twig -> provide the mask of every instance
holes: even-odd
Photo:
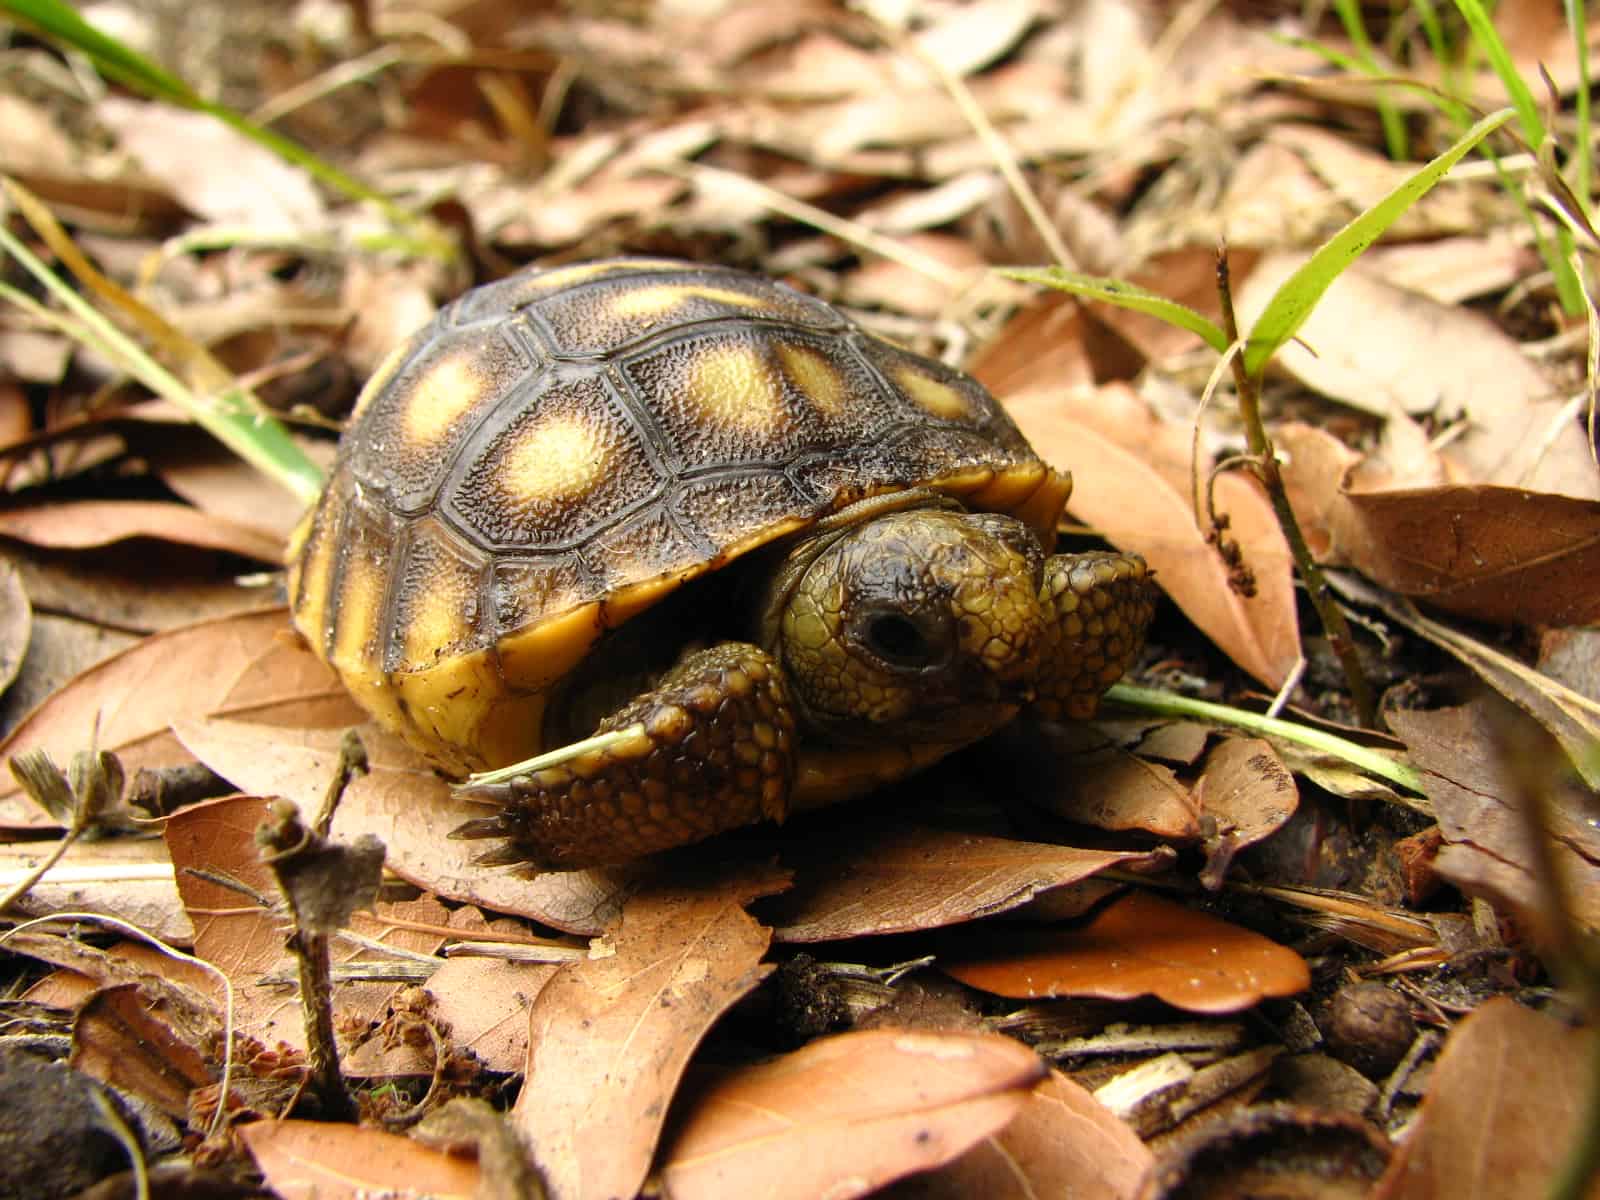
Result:
[[[1331,646],[1342,666],[1360,724],[1369,728],[1376,726],[1376,710],[1373,695],[1360,665],[1353,636],[1342,609],[1337,604],[1320,569],[1316,565],[1288,499],[1276,453],[1261,418],[1259,382],[1247,372],[1243,355],[1236,355],[1232,361],[1239,407],[1253,461],[1252,468],[1264,487],[1294,559],[1309,598],[1320,619]],[[1232,299],[1230,273],[1225,248],[1219,248],[1217,259],[1217,280],[1225,331],[1231,343],[1240,337]]]

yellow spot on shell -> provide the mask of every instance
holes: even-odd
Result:
[[[840,414],[846,409],[848,393],[846,382],[834,365],[823,356],[810,348],[794,344],[779,342],[776,349],[784,371],[799,390],[819,409],[831,416]]]
[[[780,382],[768,363],[752,348],[737,344],[704,349],[695,355],[687,385],[687,403],[707,422],[723,428],[737,428],[753,433],[766,433],[787,423],[787,417]]]
[[[404,431],[409,441],[416,445],[431,446],[439,442],[459,417],[477,403],[482,395],[484,380],[471,367],[467,356],[463,353],[430,364],[416,382],[413,392],[405,401]]]
[[[761,309],[767,307],[760,298],[740,292],[705,285],[689,284],[663,284],[655,286],[638,288],[621,293],[613,302],[612,309],[614,315],[625,318],[651,317],[664,315],[693,298],[705,299],[743,309]]]
[[[971,414],[967,400],[959,391],[910,367],[903,367],[895,372],[896,379],[918,405],[933,415],[944,419],[957,420],[968,418]]]
[[[538,497],[554,501],[572,501],[582,497],[605,478],[609,456],[592,429],[578,419],[569,418],[534,424],[506,451],[497,471],[502,486],[510,495]]]
[[[288,592],[294,607],[295,624],[311,643],[319,648],[325,646],[328,590],[337,549],[333,535],[337,530],[340,506],[327,501],[302,520],[293,535],[288,557],[290,562]]]
[[[443,654],[459,649],[474,632],[468,618],[473,610],[474,597],[464,593],[460,585],[464,580],[458,576],[451,576],[420,592],[412,601],[404,630],[404,658],[407,663],[421,665],[434,661]]]
[[[386,574],[381,566],[364,557],[350,555],[346,562],[338,596],[333,605],[336,615],[336,626],[328,660],[341,672],[374,670],[378,661],[377,631],[384,607]]]

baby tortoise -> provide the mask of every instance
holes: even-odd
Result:
[[[1071,483],[1037,456],[1007,415],[976,381],[863,331],[831,306],[756,275],[671,261],[628,258],[519,274],[462,295],[385,362],[362,393],[325,492],[292,539],[289,587],[295,625],[375,718],[455,777],[505,766],[600,731],[611,737],[457,789],[492,810],[457,834],[503,840],[484,860],[565,869],[625,861],[789,811],[844,798],[915,771],[1001,727],[1027,705],[1047,717],[1086,717],[1138,652],[1156,595],[1142,559],[1119,553],[1048,556]]]

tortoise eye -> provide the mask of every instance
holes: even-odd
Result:
[[[933,665],[946,657],[947,649],[915,620],[900,612],[888,612],[871,615],[863,624],[862,639],[869,650],[890,666],[917,669]]]

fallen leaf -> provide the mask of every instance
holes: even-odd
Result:
[[[779,856],[795,875],[794,889],[761,905],[760,912],[775,925],[775,936],[783,942],[810,942],[920,930],[961,923],[1023,905],[1041,892],[1082,880],[1112,865],[1138,866],[1152,857],[1146,852],[1094,850],[952,832],[929,827],[892,825],[850,829],[846,837],[832,826],[802,840],[785,839]]]
[[[1246,599],[1230,586],[1226,567],[1195,526],[1189,481],[1191,442],[1188,430],[1161,424],[1129,389],[1112,385],[1069,398],[1038,388],[1004,398],[1005,406],[1043,459],[1073,473],[1075,484],[1070,510],[1120,549],[1140,552],[1155,569],[1158,584],[1235,663],[1272,689],[1284,682],[1299,657],[1299,637],[1289,552],[1260,487],[1234,472],[1216,479],[1217,509],[1230,515],[1229,537],[1237,540],[1256,581],[1257,595]]]
[[[1479,297],[1507,291],[1535,268],[1537,255],[1533,248],[1506,228],[1483,233],[1372,247],[1363,257],[1363,262],[1376,274],[1398,288],[1425,295],[1440,304],[1457,304]]]
[[[777,1060],[713,1075],[690,1086],[679,1100],[680,1124],[665,1145],[660,1170],[664,1193],[673,1200],[758,1195],[768,1200],[861,1196],[896,1178],[952,1160],[980,1140],[1003,1129],[1024,1106],[1045,1069],[1034,1053],[1012,1039],[993,1035],[874,1030],[824,1038]]]
[[[1300,955],[1253,932],[1136,889],[1116,901],[1079,929],[1003,931],[987,928],[967,946],[960,943],[939,961],[942,970],[971,987],[1016,999],[1061,996],[1088,996],[1119,1001],[1149,994],[1187,1012],[1224,1013],[1246,1009],[1264,998],[1297,994],[1310,986],[1309,970]]]
[[[213,619],[256,611],[273,600],[272,586],[229,576],[237,567],[224,552],[165,546],[160,556],[152,556],[149,544],[134,539],[85,553],[41,549],[24,544],[10,546],[8,556],[15,564],[37,611],[136,635],[145,635]],[[59,685],[88,665],[90,661],[56,680]]]
[[[1558,682],[1590,700],[1600,703],[1600,629],[1550,629],[1541,633],[1537,666],[1540,673]]]
[[[1391,727],[1405,741],[1414,764],[1424,773],[1423,783],[1447,843],[1434,863],[1437,872],[1473,895],[1481,895],[1517,913],[1526,928],[1537,931],[1545,928],[1544,901],[1536,878],[1545,867],[1529,842],[1528,824],[1517,810],[1524,787],[1522,772],[1507,762],[1508,725],[1528,719],[1509,707],[1496,717],[1482,701],[1462,707],[1432,711],[1398,710],[1386,714]],[[1600,793],[1555,776],[1545,781],[1550,790],[1544,810],[1550,823],[1547,849],[1562,880],[1574,918],[1592,932],[1600,927]],[[1544,762],[1556,753],[1546,750]]]
[[[752,899],[785,886],[784,875],[766,867],[713,873],[701,879],[642,890],[628,899],[619,921],[588,960],[565,965],[541,990],[530,1012],[530,1048],[522,1090],[512,1112],[512,1122],[529,1147],[553,1194],[563,1200],[634,1196],[646,1176],[671,1098],[693,1050],[718,1016],[762,981],[771,968],[760,965],[771,935],[743,910]]]
[[[530,879],[505,869],[483,867],[475,862],[484,843],[452,839],[449,833],[466,821],[483,816],[481,807],[453,799],[448,782],[394,735],[381,731],[357,711],[351,717],[368,751],[370,771],[351,782],[337,812],[333,832],[349,840],[370,832],[386,843],[386,866],[407,881],[444,898],[475,903],[498,912],[518,914],[564,931],[590,936],[600,932],[619,915],[622,898],[657,869],[645,864],[570,872],[542,872]],[[340,728],[289,729],[229,720],[181,721],[174,731],[190,752],[245,793],[291,797],[306,811],[314,811],[339,759]]]
[[[303,515],[306,503],[251,464],[211,440],[169,438],[152,464],[164,483],[197,510],[216,520],[260,530],[279,539],[279,556],[267,561],[282,562],[282,545]],[[302,452],[326,472],[331,468],[336,443],[300,437],[295,439]]]
[[[1531,1200],[1547,1196],[1576,1139],[1593,1136],[1580,1119],[1592,1099],[1591,1068],[1596,1052],[1594,1030],[1572,1029],[1552,1017],[1528,1009],[1504,996],[1485,1001],[1453,1030],[1433,1068],[1426,1097],[1380,1184],[1372,1193],[1375,1200]],[[1590,1197],[1600,1195],[1591,1182]]]
[[[539,993],[559,969],[559,964],[508,961],[489,958],[454,957],[448,960],[428,979],[425,986],[434,999],[433,1012],[441,1026],[448,1026],[450,1046],[471,1051],[486,1069],[511,1075],[524,1070],[528,1048],[528,1012]]]
[[[1342,273],[1318,303],[1296,337],[1272,362],[1324,395],[1382,417],[1393,411],[1434,414],[1446,421],[1467,417],[1466,433],[1444,452],[1476,483],[1509,486],[1591,500],[1600,499],[1600,474],[1595,471],[1581,423],[1563,414],[1565,399],[1547,377],[1497,325],[1468,308],[1443,305],[1386,283],[1360,264]],[[1303,256],[1272,253],[1261,261],[1237,296],[1241,326],[1247,329],[1278,285],[1302,264]]]
[[[294,988],[262,986],[261,977],[290,966],[286,943],[289,929],[277,906],[281,896],[255,842],[255,830],[265,818],[268,800],[253,796],[233,796],[186,807],[166,820],[165,835],[181,896],[195,928],[194,953],[224,972],[234,984],[238,1028],[270,1046],[280,1041],[297,1048],[305,1046],[301,1007]],[[445,940],[449,915],[435,899],[426,896],[416,901],[379,902],[376,914],[358,911],[351,920],[350,929],[366,939],[424,955],[434,953]],[[353,1027],[381,1020],[389,996],[401,985],[390,983],[340,983],[333,990],[336,1013]],[[332,960],[342,963],[377,956],[368,946],[334,937]],[[247,893],[230,889],[196,872],[225,876],[246,885]],[[262,907],[251,900],[252,891],[274,907]]]
[[[75,842],[57,864],[16,903],[17,911],[32,917],[63,911],[91,911],[122,919],[171,944],[191,945],[194,931],[178,897],[170,857],[160,839],[110,838]],[[7,893],[55,848],[55,843],[30,840],[0,844],[0,894]]]
[[[27,652],[32,630],[32,607],[17,567],[9,558],[0,556],[0,693],[4,693],[15,679]]]
[[[138,984],[129,983],[99,990],[74,1014],[71,1065],[123,1091],[139,1096],[180,1122],[188,1118],[190,1092],[216,1082],[202,1048],[219,1034],[221,1022],[209,1021],[197,1029],[190,1013],[181,1012]]]
[[[129,778],[140,768],[192,761],[168,729],[173,721],[228,712],[263,720],[276,716],[305,720],[315,715],[319,700],[354,707],[331,673],[306,652],[286,661],[273,651],[288,626],[284,609],[273,607],[185,627],[146,638],[74,678],[26,717],[0,745],[0,758],[42,748],[62,764],[91,744],[118,754]],[[21,792],[8,773],[0,781],[0,805]],[[20,814],[34,808],[28,801],[15,810]]]
[[[141,538],[233,553],[275,565],[282,562],[283,542],[280,534],[201,513],[188,505],[159,501],[106,501],[84,500],[60,502],[0,512],[0,535],[54,549],[90,549],[124,540]]]
[[[1196,840],[1200,835],[1201,801],[1170,766],[1151,760],[1142,747],[1137,755],[1106,734],[1098,722],[1068,724],[1038,723],[1029,728],[1008,728],[995,736],[995,772],[1017,796],[1068,821],[1114,832],[1141,831],[1167,841]]]
[[[1218,886],[1234,854],[1273,835],[1293,816],[1298,806],[1298,792],[1293,776],[1270,744],[1261,739],[1230,737],[1224,739],[1208,754],[1197,790],[1201,796],[1205,813],[1211,820],[1206,845],[1208,859],[1206,873]]]
[[[378,1193],[401,1200],[476,1200],[479,1177],[478,1164],[473,1160],[431,1149],[409,1139],[375,1129],[303,1120],[263,1120],[241,1126],[238,1131],[271,1190],[283,1200],[363,1200]]]
[[[1439,478],[1430,464],[1397,465],[1390,432],[1413,423],[1401,417],[1387,422],[1385,458],[1364,458],[1325,431],[1293,422],[1274,432],[1275,439],[1286,454],[1285,483],[1313,550],[1327,563],[1352,565],[1378,585],[1462,616],[1504,624],[1567,625],[1593,623],[1600,609],[1592,579],[1600,570],[1600,502],[1506,487],[1452,484]]]
[[[943,1168],[903,1179],[885,1194],[896,1200],[964,1200],[980,1196],[988,1200],[1035,1200],[1039,1197],[1070,1197],[1074,1200],[1133,1200],[1144,1176],[1154,1168],[1155,1157],[1130,1127],[1096,1099],[1092,1093],[1060,1072],[1054,1071],[1034,1087],[1026,1103],[1010,1123]]]
[[[1600,621],[1600,591],[1593,583],[1600,575],[1600,501],[1506,487],[1475,485],[1344,493],[1348,505],[1332,515],[1336,543],[1353,564],[1376,583],[1446,611],[1477,620],[1528,625],[1585,625]]]
[[[319,230],[326,221],[325,208],[309,173],[205,112],[185,112],[168,104],[108,96],[93,107],[96,117],[115,132],[121,144],[152,176],[160,180],[190,211],[218,224],[250,228],[260,236],[269,232],[291,234]]]

